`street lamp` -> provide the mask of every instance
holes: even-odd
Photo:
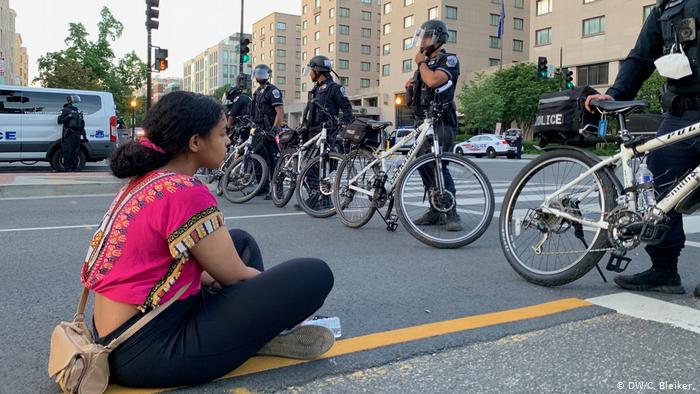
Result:
[[[133,140],[135,137],[135,111],[138,105],[138,103],[136,99],[132,99],[130,103],[129,104],[132,110],[132,130],[131,139]]]

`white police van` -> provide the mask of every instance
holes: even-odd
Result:
[[[25,162],[48,161],[55,170],[59,171],[63,169],[63,157],[61,149],[62,126],[56,123],[68,96],[75,94],[80,95],[79,109],[84,113],[85,127],[89,142],[81,144],[79,168],[83,168],[87,161],[94,162],[104,160],[109,156],[117,141],[117,121],[115,104],[112,94],[108,92],[72,90],[0,85],[0,162]]]

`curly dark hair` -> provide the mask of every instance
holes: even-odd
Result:
[[[162,153],[145,146],[136,141],[129,142],[116,149],[111,156],[110,163],[110,169],[117,178],[123,179],[141,176],[158,168],[162,167],[179,154],[186,151],[188,142],[194,134],[207,138],[215,126],[220,122],[223,115],[223,107],[213,99],[203,95],[190,92],[176,91],[163,96],[147,113],[144,122],[145,135],[156,145],[166,152]]]

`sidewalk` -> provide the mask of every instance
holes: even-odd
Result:
[[[0,174],[0,198],[9,198],[66,195],[100,194],[115,193],[122,183],[107,172],[58,173],[51,173],[35,172],[33,173],[14,173]]]

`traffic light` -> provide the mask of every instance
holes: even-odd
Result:
[[[166,49],[156,48],[155,51],[155,61],[154,68],[158,71],[165,71],[168,67],[168,62],[167,58],[168,56],[168,50]]]
[[[239,48],[240,56],[240,62],[242,63],[246,63],[250,61],[250,54],[249,56],[250,49],[248,45],[250,45],[251,41],[247,38],[243,38],[240,42]]]
[[[572,89],[574,88],[573,77],[573,71],[568,70],[568,68],[564,68],[566,69],[563,69],[563,74],[565,78],[565,85],[567,89]]]
[[[157,30],[159,26],[159,20],[158,22],[159,12],[158,8],[160,0],[146,0],[147,9],[146,12],[147,19],[146,22],[146,26],[148,30]]]
[[[547,57],[538,57],[537,72],[537,78],[540,79],[544,79],[548,78],[548,61]]]

